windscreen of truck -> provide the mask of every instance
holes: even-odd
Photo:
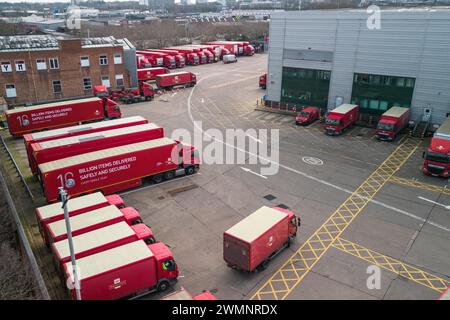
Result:
[[[306,117],[305,118],[309,117],[310,113],[308,112],[301,112],[298,114],[302,117]]]
[[[378,129],[386,131],[393,131],[394,127],[394,125],[389,123],[384,123],[380,122],[379,124],[378,122],[377,129]]]
[[[427,152],[426,155],[425,159],[431,161],[443,163],[450,163],[450,158],[448,155],[444,154],[437,153],[433,152]]]
[[[338,126],[340,124],[340,120],[336,119],[326,118],[325,121],[326,124],[334,126]]]

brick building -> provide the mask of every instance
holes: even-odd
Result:
[[[117,87],[127,87],[136,85],[136,74],[135,49],[127,39],[116,39],[112,37],[102,38],[62,38],[45,35],[35,35],[31,36],[22,36],[0,37],[0,95],[4,96],[9,105],[20,105],[34,103],[41,103],[59,99],[78,98],[92,95],[93,86],[103,84],[113,89]]]

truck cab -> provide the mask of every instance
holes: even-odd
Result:
[[[296,117],[295,120],[296,125],[306,125],[312,123],[318,119],[319,119],[320,109],[316,107],[306,107],[299,112]]]
[[[120,210],[124,216],[125,219],[130,226],[139,224],[143,223],[143,222],[138,211],[135,208],[131,207],[127,207],[120,209]]]
[[[122,115],[121,112],[119,105],[115,102],[107,98],[103,98],[103,103],[105,115],[107,118],[112,119],[121,118]]]
[[[337,115],[327,115],[325,118],[325,126],[324,124],[326,134],[331,135],[338,135],[342,133],[342,117]]]
[[[399,130],[399,129],[396,125],[396,121],[387,119],[381,119],[378,123],[377,125],[376,134],[379,140],[394,140],[396,135]]]
[[[290,237],[292,241],[296,236],[298,229],[301,225],[301,220],[300,218],[296,216],[294,212],[290,210],[281,208],[279,207],[272,208],[287,214],[289,218],[289,237]]]
[[[176,141],[177,145],[178,155],[178,162],[179,166],[185,170],[187,174],[192,174],[198,171],[200,162],[199,152],[195,146],[191,145],[181,141]]]
[[[148,245],[149,248],[154,255],[156,259],[157,269],[157,277],[158,281],[157,288],[158,291],[162,292],[168,289],[177,279],[179,275],[179,271],[178,266],[170,250],[164,243],[160,242]]]
[[[433,137],[430,146],[427,150],[423,155],[424,160],[423,167],[423,173],[427,175],[443,177],[448,178],[450,174],[450,141]]]
[[[164,57],[164,65],[169,68],[174,69],[172,68],[176,68],[176,62],[175,57],[174,57],[171,55],[167,55],[165,56]]]
[[[148,245],[153,244],[157,242],[154,236],[153,232],[150,227],[142,223],[137,224],[131,226],[131,227],[136,234],[138,239],[143,241]]]
[[[194,65],[198,65],[200,63],[199,58],[199,56],[195,53],[188,53],[188,60],[190,64]]]

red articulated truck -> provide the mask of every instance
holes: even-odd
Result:
[[[93,210],[112,205],[120,209],[124,208],[125,205],[122,199],[119,195],[113,195],[105,196],[100,192],[90,194],[68,200],[67,205],[69,217],[75,216]],[[61,202],[57,202],[52,204],[36,208],[35,211],[38,223],[38,226],[42,236],[44,237],[45,226],[50,223],[64,219],[64,213]]]
[[[22,107],[6,111],[6,115],[10,133],[15,137],[19,137],[32,132],[69,126],[86,122],[100,121],[106,119],[121,118],[121,112],[119,106],[113,101],[106,98],[92,97],[90,98],[80,99],[56,102],[26,107]]]
[[[150,81],[155,80],[157,75],[170,73],[170,70],[166,68],[162,67],[154,67],[156,68],[152,68],[138,69],[137,71],[138,81]]]
[[[135,298],[148,294],[155,291],[163,292],[176,282],[179,274],[179,270],[172,253],[167,246],[162,243],[157,243],[148,245],[141,241],[135,241],[124,245],[82,258],[77,261],[77,266],[80,271],[80,292],[82,300],[113,300],[130,297]],[[66,279],[72,284],[71,287],[74,288],[74,281],[72,264],[69,262],[64,265]],[[72,299],[76,299],[76,293],[74,289],[71,289],[70,295]]]
[[[99,228],[114,224],[123,221],[130,225],[141,223],[143,223],[138,211],[131,207],[127,207],[119,209],[115,206],[112,205],[86,212],[69,218],[71,226],[72,235],[75,236],[89,232]],[[67,239],[67,232],[65,220],[61,220],[46,224],[46,227],[44,236],[44,240],[47,245],[51,245],[52,243]]]
[[[263,89],[266,89],[267,81],[267,73],[265,73],[259,77],[259,87]]]
[[[73,237],[73,243],[75,259],[78,259],[107,250],[142,239],[146,244],[152,244],[156,242],[153,232],[149,227],[142,223],[130,226],[125,222],[120,222],[82,234]],[[61,271],[64,269],[64,264],[71,261],[71,258],[68,239],[52,243],[52,249],[57,268]]]
[[[136,51],[136,56],[138,61],[142,59],[141,66],[143,63],[145,68],[154,67],[163,67],[164,65],[164,60],[163,56],[157,55],[144,51]]]
[[[138,83],[138,87],[132,88],[118,88],[112,91],[111,92],[111,99],[115,101],[119,100],[126,104],[136,103],[140,102],[153,100],[155,93],[151,84],[142,81]]]
[[[228,266],[232,268],[250,272],[267,268],[269,261],[285,248],[288,247],[296,235],[300,220],[292,211],[276,207],[272,208],[263,206],[223,233],[223,256]]]
[[[338,135],[342,134],[345,129],[352,125],[356,123],[359,113],[359,109],[358,105],[346,104],[342,104],[342,105],[328,112],[325,118],[324,128],[327,135]]]
[[[91,133],[127,127],[149,123],[148,120],[140,116],[134,116],[113,120],[105,121],[88,124],[73,126],[57,129],[26,134],[23,137],[29,162],[32,155],[31,145],[34,143],[42,142],[76,136]]]
[[[112,194],[124,190],[140,186],[143,178],[149,178],[157,184],[165,179],[170,180],[176,176],[194,174],[199,168],[199,156],[196,148],[185,143],[166,138],[161,138],[118,147],[110,148],[61,159],[39,165],[39,172],[46,199],[50,202],[56,201],[58,197],[58,188],[62,186],[66,189],[71,197],[102,190],[104,194]]]
[[[192,296],[188,291],[183,288],[179,289],[181,290],[176,291],[165,296],[160,299],[161,300],[217,300],[217,299],[210,291],[206,290],[195,296]]]
[[[147,49],[148,51],[166,53],[171,55],[175,57],[176,67],[178,68],[182,68],[184,67],[186,63],[184,55],[175,50],[163,49]]]
[[[427,150],[423,155],[424,161],[422,170],[424,174],[429,175],[442,177],[447,178],[450,176],[450,119],[448,116],[446,120],[445,120],[434,134],[431,140],[431,144]]]
[[[93,133],[43,142],[34,143],[31,145],[32,153],[29,164],[33,174],[38,175],[38,165],[44,163],[85,153],[138,142],[156,139],[164,137],[164,129],[155,124],[150,123],[140,125]]]
[[[147,49],[138,52],[142,54],[147,57],[150,56],[157,58],[162,58],[163,60],[163,66],[167,68],[172,69],[176,68],[176,62],[175,58],[172,54],[160,52],[155,52],[151,50]]]
[[[199,65],[200,63],[200,59],[197,53],[192,49],[187,48],[183,47],[169,47],[165,48],[162,49],[166,50],[174,50],[178,52],[183,55],[184,55],[186,64],[189,65]]]
[[[320,108],[316,107],[305,107],[298,113],[295,119],[296,126],[297,125],[305,125],[310,124],[314,122],[319,119],[320,115]]]
[[[185,71],[181,71],[179,72],[166,74],[164,75],[158,75],[156,78],[156,84],[160,89],[164,89],[171,90],[173,87],[178,86],[193,87],[196,83],[196,77],[194,73]]]
[[[137,69],[142,69],[155,67],[162,66],[162,60],[160,64],[159,61],[160,63],[159,59],[158,61],[154,58],[151,59],[146,57],[145,56],[140,54],[136,54],[136,61]]]
[[[408,125],[410,118],[410,108],[392,107],[388,110],[382,114],[377,125],[376,134],[379,140],[385,140],[392,141],[396,138],[397,134],[401,131]]]
[[[208,42],[207,45],[217,45],[227,50],[229,54],[233,54],[237,56],[243,54],[243,44],[239,45],[239,43],[226,41],[217,41],[215,42]]]

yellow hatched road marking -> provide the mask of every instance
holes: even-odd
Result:
[[[449,189],[445,187],[441,187],[431,184],[420,182],[415,180],[402,178],[393,176],[391,178],[389,182],[390,182],[413,187],[421,189],[445,194],[446,195],[450,195],[450,189]]]
[[[338,238],[333,242],[332,247],[357,257],[401,276],[439,292],[442,293],[450,286],[450,282],[444,279],[402,262],[396,259],[382,254],[364,247],[360,245],[344,239]]]
[[[290,292],[298,285],[309,271],[320,259],[335,241],[380,189],[406,161],[417,148],[420,140],[408,138],[349,196],[346,200],[325,222],[269,279],[262,287],[258,289],[251,299],[285,299]]]

